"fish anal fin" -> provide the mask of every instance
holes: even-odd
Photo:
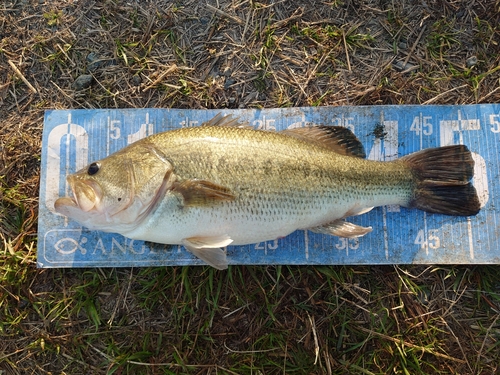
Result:
[[[207,206],[222,202],[232,201],[236,197],[231,193],[230,189],[207,180],[189,179],[174,184],[172,188],[172,192],[180,194],[182,197],[184,206]]]
[[[353,133],[348,128],[337,126],[330,126],[318,125],[284,130],[282,133],[311,143],[325,147],[341,155],[352,156],[361,158],[365,158],[366,156],[363,145]]]
[[[252,128],[248,122],[240,122],[238,119],[234,118],[230,115],[224,115],[220,113],[215,116],[215,117],[208,121],[202,124],[202,126],[222,126],[226,127],[247,128]]]
[[[372,231],[372,227],[364,227],[351,223],[345,221],[340,219],[327,224],[312,228],[308,229],[316,233],[324,234],[333,235],[341,237],[354,238],[363,236]]]
[[[182,241],[182,243],[186,249],[198,258],[215,268],[221,270],[227,269],[228,265],[226,252],[221,247],[227,246],[234,241],[227,235],[221,235],[223,236],[205,237],[204,236],[187,238]]]

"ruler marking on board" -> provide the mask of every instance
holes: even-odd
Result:
[[[473,237],[471,219],[469,218],[467,218],[467,227],[469,243],[469,255],[472,260],[474,260],[474,250]]]

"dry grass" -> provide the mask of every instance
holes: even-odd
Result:
[[[206,3],[192,0],[137,2],[98,1],[52,2],[22,0],[0,3],[0,247],[0,374],[213,374],[344,373],[377,374],[396,373],[491,374],[500,370],[500,279],[498,266],[452,267],[232,267],[225,273],[202,267],[135,269],[44,270],[35,269],[36,227],[41,128],[44,109],[61,108],[156,107],[197,108],[248,108],[328,105],[421,104],[459,104],[500,102],[500,17],[498,1],[338,1],[324,2],[219,0]],[[81,74],[92,75],[92,85],[77,91],[73,84]]]

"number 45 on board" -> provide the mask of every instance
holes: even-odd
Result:
[[[427,236],[423,229],[419,230],[415,239],[414,244],[419,245],[422,250],[428,251],[428,249],[438,249],[440,246],[440,240],[438,236],[438,230],[434,229],[428,230]]]

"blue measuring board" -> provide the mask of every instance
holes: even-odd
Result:
[[[483,105],[439,106],[376,106],[225,110],[137,109],[55,110],[45,112],[42,150],[39,218],[38,267],[111,267],[134,266],[199,265],[203,263],[180,246],[157,244],[129,239],[119,235],[89,230],[56,213],[53,208],[56,198],[70,194],[65,179],[67,175],[144,137],[159,132],[181,127],[198,126],[220,113],[233,115],[257,128],[275,131],[314,124],[334,125],[347,127],[355,133],[364,145],[369,159],[388,161],[422,149],[453,144],[466,144],[473,153],[475,164],[474,182],[483,208],[477,216],[469,218],[444,216],[396,206],[379,207],[366,214],[348,219],[353,223],[373,227],[373,231],[362,238],[348,239],[302,231],[297,231],[283,239],[244,246],[227,246],[229,264],[311,264],[500,264],[500,212],[495,209],[500,206],[500,104]]]

